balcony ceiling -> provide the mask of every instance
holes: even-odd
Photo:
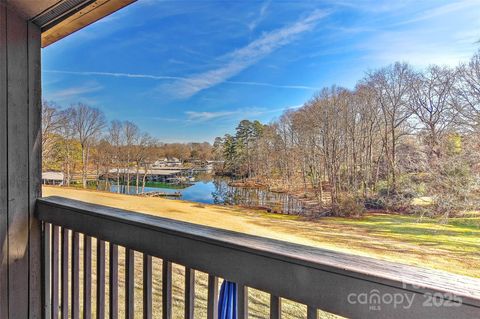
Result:
[[[42,32],[42,47],[45,47],[94,22],[95,22],[137,0],[38,0],[7,0],[8,5],[16,9],[15,10],[41,28]]]

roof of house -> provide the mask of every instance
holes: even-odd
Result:
[[[57,172],[49,171],[47,172],[43,172],[42,175],[42,179],[44,180],[48,180],[63,181],[64,179],[64,173],[60,172]]]
[[[181,170],[160,169],[150,169],[147,171],[147,175],[158,175],[169,176],[177,174],[181,172]],[[137,173],[136,169],[120,169],[119,168],[118,173],[123,174],[124,174],[128,173],[133,175]],[[110,169],[109,172],[111,174],[117,174],[117,170],[118,169]],[[144,169],[141,169],[137,172],[142,175],[143,175],[145,171]]]

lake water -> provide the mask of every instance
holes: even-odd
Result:
[[[215,184],[211,181],[205,180],[196,182],[191,186],[181,189],[168,188],[156,187],[145,187],[145,192],[161,192],[169,194],[181,193],[182,197],[171,197],[171,199],[178,198],[184,200],[197,202],[209,204],[213,204],[214,200],[212,195],[215,191]],[[136,194],[136,186],[131,186],[128,192],[126,186],[120,186],[122,193],[132,194]],[[117,186],[112,184],[111,188],[111,192],[117,192]]]
[[[217,177],[207,177],[199,180],[192,185],[182,189],[177,189],[157,187],[145,187],[145,192],[161,192],[169,194],[181,193],[181,197],[165,197],[173,200],[178,199],[208,204],[229,205],[239,205],[251,207],[258,207],[267,208],[273,211],[291,214],[300,214],[306,210],[306,205],[295,197],[284,194],[271,192],[263,189],[258,189],[235,187],[228,185],[230,179]],[[128,192],[125,186],[120,186],[122,193],[136,194],[136,188],[131,186]],[[112,185],[110,191],[117,192],[117,185]]]

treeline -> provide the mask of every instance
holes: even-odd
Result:
[[[226,135],[222,138],[217,138],[214,145],[214,153],[225,160],[225,170],[235,175],[259,181],[273,187],[292,192],[301,192],[320,201],[325,190],[330,193],[332,203],[327,203],[334,211],[361,210],[365,207],[391,207],[397,209],[421,209],[421,205],[411,205],[422,198],[426,211],[447,214],[478,207],[479,182],[480,120],[480,50],[469,62],[454,68],[433,65],[421,71],[415,70],[406,63],[398,63],[370,72],[358,82],[354,90],[334,86],[322,89],[299,109],[286,111],[279,119],[266,126],[257,122],[241,121],[235,136]]]
[[[65,177],[64,185],[70,186],[75,176],[80,176],[83,187],[87,187],[87,181],[93,179],[98,181],[98,177],[103,175],[112,177],[112,171],[117,184],[126,183],[128,187],[132,181],[138,189],[140,184],[145,185],[145,175],[139,173],[142,169],[145,173],[155,161],[165,158],[178,158],[182,163],[196,161],[203,162],[212,158],[212,146],[208,143],[162,143],[148,133],[144,132],[133,122],[115,120],[107,123],[105,116],[100,110],[81,103],[62,109],[54,103],[44,101],[42,107],[42,145],[43,171],[51,170],[63,172]]]

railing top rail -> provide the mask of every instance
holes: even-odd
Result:
[[[343,293],[347,298],[347,292],[362,292],[366,289],[425,295],[451,294],[461,298],[462,305],[473,307],[480,313],[480,279],[472,278],[444,272],[343,253],[239,233],[231,231],[199,225],[58,197],[48,197],[37,201],[37,213],[40,220],[68,228],[160,257],[257,288],[276,293],[290,299],[320,307],[326,310],[345,315],[358,314],[360,308],[351,306],[354,312],[341,309],[347,301],[343,299],[343,306],[334,302],[334,296]],[[318,295],[324,290],[328,291],[317,303]],[[293,279],[296,283],[277,283]],[[296,284],[302,284],[304,289],[296,288]],[[307,285],[319,285],[309,289]]]

